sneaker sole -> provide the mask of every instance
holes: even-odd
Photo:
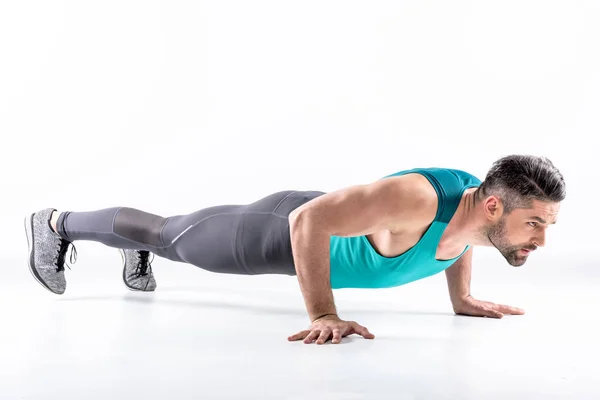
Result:
[[[131,291],[138,292],[148,292],[150,291],[144,290],[130,286],[127,284],[126,275],[126,265],[125,254],[123,250],[123,249],[118,248],[120,254],[121,254],[123,266],[123,270],[122,277],[125,287]]]
[[[34,262],[33,232],[33,217],[35,214],[33,213],[25,218],[24,222],[27,240],[28,248],[28,264],[29,270],[32,275],[39,284],[52,293],[60,295],[61,294],[54,291],[47,285],[39,275],[33,266]]]

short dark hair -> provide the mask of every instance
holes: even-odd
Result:
[[[502,201],[504,208],[504,212],[509,213],[516,208],[530,208],[533,200],[537,200],[549,202],[561,202],[566,197],[566,186],[563,176],[548,158],[530,155],[510,155],[501,158],[494,162],[481,185],[477,189],[475,198],[480,201],[490,195],[497,195]]]

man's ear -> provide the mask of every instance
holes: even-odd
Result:
[[[486,218],[490,221],[495,222],[499,220],[503,214],[503,205],[501,200],[498,196],[492,195],[486,198],[483,203],[484,207],[484,211]]]

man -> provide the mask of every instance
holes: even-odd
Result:
[[[297,276],[311,323],[311,327],[287,338],[321,345],[329,340],[339,344],[342,337],[355,333],[371,340],[375,336],[357,322],[339,319],[331,289],[342,288],[377,288],[398,286],[445,271],[453,310],[459,314],[500,318],[505,314],[524,314],[522,309],[473,299],[469,294],[473,246],[495,246],[512,266],[523,266],[532,250],[544,245],[547,226],[555,223],[560,204],[566,193],[563,176],[546,157],[512,155],[496,160],[483,182],[467,172],[444,168],[418,168],[397,172],[369,184],[357,185],[327,193],[316,191],[281,191],[250,204],[213,206],[185,215],[177,215],[166,218],[128,207],[118,207],[86,212],[58,211],[50,207],[26,217],[25,225],[28,241],[30,270],[39,283],[54,293],[63,294],[66,287],[64,272],[65,254],[75,240],[93,240],[120,249],[123,259],[123,281],[132,290],[153,291],[156,286],[149,260],[149,252],[174,261],[188,263],[213,272],[239,274],[284,274]]]

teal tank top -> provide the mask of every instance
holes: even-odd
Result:
[[[387,288],[401,285],[439,273],[449,267],[471,247],[467,246],[459,256],[448,260],[436,260],[436,253],[438,244],[445,229],[457,208],[463,193],[466,189],[479,186],[481,182],[478,178],[466,172],[460,170],[443,168],[416,168],[408,170],[400,171],[382,178],[402,175],[410,173],[418,173],[427,178],[437,192],[438,198],[438,207],[436,216],[426,232],[414,246],[402,254],[395,257],[386,257],[379,254],[373,247],[365,235],[350,237],[330,236],[330,278],[332,288]]]

